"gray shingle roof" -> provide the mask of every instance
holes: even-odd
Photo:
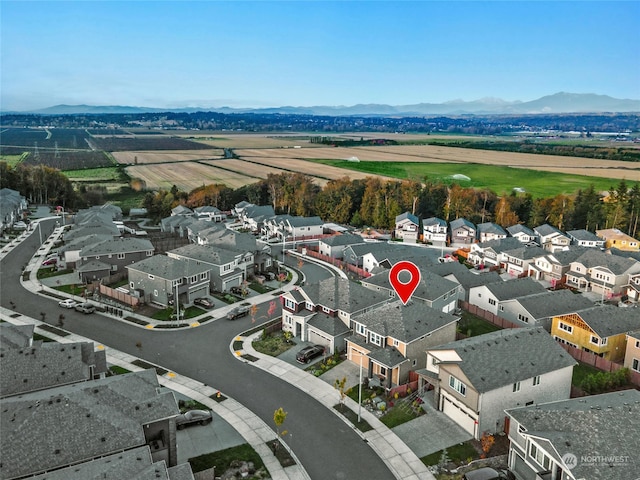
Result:
[[[505,237],[507,238],[497,239],[491,240],[479,243],[478,246],[483,249],[491,249],[498,253],[515,249],[519,248],[523,245],[517,238],[511,237]]]
[[[307,323],[308,325],[324,332],[332,336],[344,335],[350,331],[349,327],[342,322],[339,318],[330,316],[321,312],[317,312]]]
[[[420,269],[421,279],[413,295],[414,297],[432,301],[453,290],[457,287],[457,283],[446,279],[429,271],[424,269]],[[389,280],[389,272],[388,270],[361,280],[361,283],[366,286],[368,284],[386,289],[387,291],[391,291],[392,287]],[[408,282],[409,276],[403,277],[405,272],[401,272],[399,278],[401,282]]]
[[[417,302],[410,302],[404,306],[399,300],[355,316],[351,320],[363,324],[370,330],[384,337],[392,337],[405,343],[409,343],[425,335],[457,321],[457,317],[432,308]]]
[[[506,230],[510,235],[514,236],[517,234],[522,233],[524,234],[532,237],[536,235],[533,230],[532,230],[524,225],[520,224],[516,224],[506,228]]]
[[[610,255],[597,249],[588,248],[574,261],[583,264],[586,268],[603,267],[618,275],[626,273],[635,267],[640,267],[640,264],[634,259],[614,255]]]
[[[475,389],[482,393],[576,364],[575,360],[541,327],[502,330],[469,338],[428,349],[436,354],[439,350],[455,350],[462,360],[458,364]]]
[[[90,245],[82,249],[80,253],[80,256],[84,257],[123,253],[131,253],[151,251],[155,250],[150,240],[134,237],[123,237],[121,238],[113,238],[96,244]]]
[[[169,280],[177,280],[186,277],[206,272],[211,268],[188,260],[180,260],[169,257],[165,255],[155,255],[155,256],[147,258],[133,264],[125,266],[130,270],[134,270],[153,275]]]
[[[477,229],[478,233],[491,233],[499,235],[507,235],[507,233],[502,227],[495,223],[491,222],[486,222],[477,225]]]
[[[405,212],[401,214],[396,216],[395,220],[396,224],[406,219],[417,225],[419,225],[419,218],[415,215],[409,212]]]
[[[363,239],[360,235],[350,234],[341,234],[339,235],[335,235],[321,239],[320,238],[320,242],[324,243],[330,246],[336,246],[349,245],[361,243],[365,243]]]
[[[391,369],[409,360],[401,354],[398,350],[393,347],[386,346],[388,347],[376,347],[372,349],[368,355],[369,358]],[[367,347],[371,348],[370,343]]]
[[[552,226],[548,224],[544,224],[533,228],[535,229],[534,230],[538,235],[543,236],[547,236],[555,234],[566,236],[565,234],[555,227]]]
[[[170,253],[186,258],[215,265],[220,265],[234,262],[238,254],[229,250],[223,248],[219,248],[212,244],[204,245],[190,244],[171,250]]]
[[[636,308],[622,308],[611,305],[601,305],[578,311],[577,313],[588,326],[595,331],[600,338],[605,338],[610,336],[637,330],[640,328],[640,309]]]
[[[579,229],[577,230],[571,230],[566,232],[569,236],[577,240],[588,241],[603,242],[603,240],[594,233],[589,231],[585,229]]]
[[[354,313],[378,304],[388,301],[388,295],[378,292],[373,291],[355,283],[345,279],[331,277],[318,283],[306,285],[302,288],[315,305],[321,305],[333,310],[341,310],[348,313]]]
[[[0,325],[0,349],[5,348],[21,348],[28,347],[33,337],[34,329],[34,325],[14,325],[3,321]]]
[[[554,315],[560,315],[569,313],[573,313],[579,310],[593,306],[593,302],[586,297],[580,294],[575,294],[568,290],[561,290],[557,291],[548,291],[524,296],[517,299],[518,303],[537,319],[549,318]]]
[[[579,461],[570,471],[575,478],[587,478],[591,480],[627,480],[636,478],[640,469],[640,459],[638,455],[640,448],[640,392],[636,390],[627,390],[620,392],[615,392],[535,405],[507,410],[507,413],[526,429],[526,433],[549,441],[560,459],[566,454],[574,454]],[[597,460],[590,462],[581,461],[582,458],[595,456],[608,457],[616,456],[624,460],[611,465],[609,461]]]
[[[316,226],[322,225],[324,223],[320,217],[316,216],[311,217],[295,216],[296,217],[291,217],[287,220],[289,224],[293,227]]]
[[[463,226],[467,227],[475,231],[476,228],[474,224],[468,220],[464,218],[459,218],[452,221],[451,221],[449,225],[451,230],[454,230]]]
[[[110,271],[111,269],[111,265],[101,261],[95,260],[84,262],[80,266],[76,268],[76,271],[80,273],[92,272],[105,271],[105,270]]]
[[[431,218],[423,219],[423,226],[447,226],[447,222],[445,220],[435,217],[429,217]]]
[[[529,260],[540,257],[544,256],[549,252],[541,247],[537,246],[529,246],[523,245],[517,248],[503,251],[504,254],[518,259],[525,260]]]
[[[536,293],[544,292],[547,290],[540,283],[528,277],[514,279],[487,284],[486,287],[499,301],[508,300]]]
[[[159,386],[155,370],[147,370],[55,388],[4,399],[0,402],[3,413],[0,419],[2,434],[0,449],[2,460],[0,467],[0,477],[7,478],[36,473],[146,444],[142,424],[173,416],[179,412],[172,392],[158,393]]]

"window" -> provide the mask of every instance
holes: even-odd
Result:
[[[598,345],[600,344],[599,337],[591,335],[591,340],[590,340],[592,344]]]
[[[369,342],[374,344],[378,346],[381,346],[382,342],[382,337],[376,333],[370,332],[369,337]]]
[[[449,386],[463,396],[466,396],[466,385],[455,377],[451,375],[450,374],[449,382]]]
[[[133,281],[131,283],[130,281],[130,285],[129,283],[131,289],[134,289],[135,287],[135,285]]]
[[[153,275],[149,274],[148,275],[148,279],[153,280],[154,280],[155,277]]]
[[[222,270],[223,272],[227,272],[231,270],[232,270],[232,264],[225,264],[224,266],[223,264]]]
[[[631,368],[636,371],[640,372],[640,359],[636,358],[633,358],[631,365]]]
[[[196,283],[197,281],[197,275],[194,275],[190,277],[190,279],[189,283]]]
[[[386,376],[387,371],[386,367],[382,366],[380,366],[380,375],[385,376]]]
[[[206,280],[207,278],[207,272],[205,272],[200,274],[200,280]]]
[[[117,256],[118,259],[125,259],[125,254],[123,253],[118,253]]]
[[[529,323],[529,317],[522,314],[518,314],[518,320],[528,323]]]
[[[500,305],[499,308],[500,311],[504,311],[504,305]]]
[[[179,280],[175,280],[172,282],[172,286],[174,287],[178,286],[182,284],[182,279],[177,279]]]
[[[562,322],[559,322],[559,327],[557,327],[561,330],[563,330],[570,334],[572,333],[573,327],[569,325]]]
[[[496,300],[491,298],[488,301],[489,304],[492,305],[496,305]]]
[[[355,327],[356,333],[360,334],[361,335],[366,336],[366,329],[364,325],[359,323],[355,323]]]
[[[153,292],[153,294],[156,298],[158,295],[158,290],[154,289]]]
[[[397,339],[393,339],[393,342],[392,343],[394,347],[398,347],[400,343]]]
[[[290,310],[295,310],[296,308],[296,304],[293,300],[286,298],[285,299],[285,307]]]
[[[549,468],[550,462],[550,458],[545,455],[543,451],[533,444],[530,444],[530,454],[531,458],[535,460],[538,464],[544,468],[545,470]]]
[[[520,391],[520,382],[515,382],[513,385],[513,392],[517,392]]]
[[[152,250],[148,250],[147,252],[146,250],[146,256],[153,256],[153,252]]]
[[[533,386],[536,386],[540,384],[540,375],[533,377]]]
[[[635,343],[635,348],[640,348],[640,340],[637,340]]]
[[[560,343],[568,345],[575,348],[578,348],[576,344],[569,342],[559,337],[555,336],[554,335],[554,339]]]

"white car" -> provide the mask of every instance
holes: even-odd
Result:
[[[71,299],[67,299],[59,302],[58,303],[59,306],[61,307],[70,309],[75,307],[75,306],[79,303]]]
[[[26,223],[21,221],[14,223],[13,225],[13,229],[18,230],[26,230],[28,227]]]

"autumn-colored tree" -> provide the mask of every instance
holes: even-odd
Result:
[[[487,457],[486,456],[490,451],[495,442],[495,440],[494,436],[486,432],[484,432],[480,439],[481,446],[483,453],[483,458]]]
[[[560,230],[565,230],[566,225],[565,224],[566,218],[568,218],[573,206],[573,201],[571,197],[564,195],[557,195],[551,199],[549,206],[548,221],[550,224],[556,227]]]
[[[447,202],[444,210],[445,220],[449,221],[461,218],[470,218],[474,212],[476,200],[476,196],[474,190],[471,188],[464,188],[454,183],[448,190]]]
[[[495,223],[496,223],[504,227],[508,227],[517,224],[519,221],[517,214],[512,210],[508,196],[503,195],[499,200],[496,206],[495,215]]]

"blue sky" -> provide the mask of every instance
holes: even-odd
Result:
[[[244,107],[338,105],[377,103],[397,105],[490,97],[525,101],[561,91],[605,94],[620,98],[640,99],[640,1],[505,2],[365,1],[255,1],[128,1],[1,1],[0,6],[0,109],[5,110],[28,110],[59,104],[121,105],[160,107]]]

